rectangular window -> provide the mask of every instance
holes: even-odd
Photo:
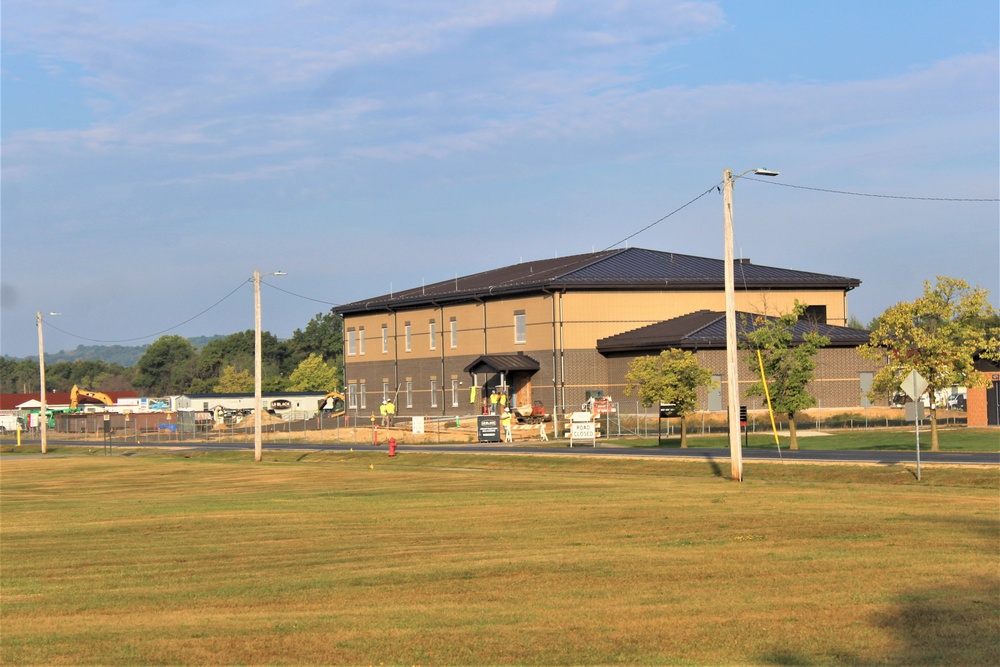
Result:
[[[389,350],[389,343],[388,330],[387,325],[382,325],[382,353],[387,354]]]
[[[526,315],[522,310],[514,313],[515,327],[515,344],[522,344],[526,343]]]
[[[406,408],[413,408],[413,385],[412,381],[406,381]]]
[[[366,384],[363,382],[361,382],[359,388],[359,402],[361,410],[366,408]]]
[[[451,382],[451,403],[452,407],[459,407],[459,381],[454,378]]]
[[[410,323],[406,321],[405,326],[405,352],[412,352],[412,328]]]
[[[383,391],[382,400],[388,400],[390,396],[390,387],[388,382],[383,382]]]
[[[349,328],[347,332],[348,337],[347,340],[347,353],[350,357],[356,355],[357,349],[357,331],[353,328]]]
[[[431,350],[436,350],[436,322],[433,318],[429,323],[429,336],[430,340],[429,345]]]
[[[358,407],[357,402],[357,384],[352,383],[347,386],[348,393],[347,402],[347,407],[350,409],[355,409]]]
[[[359,327],[358,332],[358,345],[359,355],[365,355],[365,332],[364,327]]]
[[[457,321],[455,317],[452,317],[450,321],[450,345],[451,349],[457,349]]]
[[[438,382],[435,380],[431,380],[430,383],[430,407],[437,407],[438,405],[437,393],[438,387]]]

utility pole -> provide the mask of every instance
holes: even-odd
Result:
[[[733,481],[743,481],[742,449],[740,438],[740,427],[739,410],[740,396],[738,374],[738,355],[735,316],[734,244],[732,203],[733,199],[733,188],[735,180],[752,171],[757,175],[770,176],[777,176],[778,172],[759,168],[745,171],[734,178],[731,170],[725,169],[723,173],[724,181],[723,193],[724,207],[724,277],[726,316],[726,352],[727,366],[729,439],[731,456],[731,477]]]
[[[254,367],[254,405],[255,423],[254,442],[255,462],[260,462],[262,458],[262,348],[260,286],[262,277],[259,271],[255,269],[253,273],[255,316],[254,314],[255,332]],[[281,271],[269,273],[264,275],[282,276],[287,274]]]
[[[41,454],[47,453],[47,409],[44,354],[43,329],[43,317],[41,311],[37,311],[36,316],[36,323],[38,330],[39,358],[40,390],[40,411],[39,415],[40,441]],[[55,316],[60,314],[58,313],[50,312],[49,315]]]
[[[739,428],[739,405],[740,397],[738,375],[738,361],[735,317],[734,243],[732,209],[733,189],[734,181],[731,170],[725,168],[723,193],[724,207],[724,270],[726,337],[727,380],[728,392],[728,423],[732,481],[742,481],[742,453]]]

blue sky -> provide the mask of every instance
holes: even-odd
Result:
[[[1000,198],[998,7],[996,1],[934,2],[854,1],[486,0],[479,2],[343,0],[339,2],[4,0],[2,21],[2,186],[0,352],[17,357],[37,353],[36,311],[63,313],[46,321],[47,351],[98,341],[142,345],[163,331],[188,336],[232,333],[253,327],[251,272],[286,271],[263,289],[264,328],[283,338],[332,305],[527,260],[586,252],[615,244],[719,183],[723,171],[765,167],[782,171],[774,183],[739,180],[734,201],[737,253],[757,263],[859,278],[863,284],[849,294],[850,312],[865,323],[897,301],[914,299],[937,274],[959,277],[989,289],[995,306],[1000,282],[1000,216],[997,202],[939,202],[837,195],[775,184],[907,197]],[[722,257],[722,197],[714,193],[628,241],[628,245],[718,258]]]

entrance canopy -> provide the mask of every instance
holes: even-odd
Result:
[[[539,370],[540,366],[538,361],[521,353],[510,355],[482,355],[464,368],[464,372],[475,373],[508,373],[521,371],[533,373]]]

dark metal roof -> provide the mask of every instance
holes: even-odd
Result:
[[[597,349],[601,354],[658,352],[669,348],[694,349],[717,349],[726,347],[725,313],[703,310],[602,339],[597,342]],[[798,320],[793,331],[793,342],[801,342],[805,333],[816,332],[831,339],[829,347],[855,347],[869,342],[870,332],[851,328],[818,323],[807,320]],[[755,320],[758,316],[750,313],[737,312],[737,337],[744,340],[746,334],[757,329]]]
[[[536,372],[540,369],[539,361],[521,353],[509,355],[482,355],[464,368],[464,372],[477,372],[496,373],[501,372],[524,371]]]
[[[521,293],[540,292],[544,290],[616,290],[623,291],[713,289],[724,290],[724,261],[640,248],[629,248],[521,263],[338,306],[332,310],[339,314],[356,313],[375,310],[394,310]],[[740,291],[752,289],[833,289],[851,290],[861,284],[858,279],[756,265],[741,259],[735,266],[736,289]]]

